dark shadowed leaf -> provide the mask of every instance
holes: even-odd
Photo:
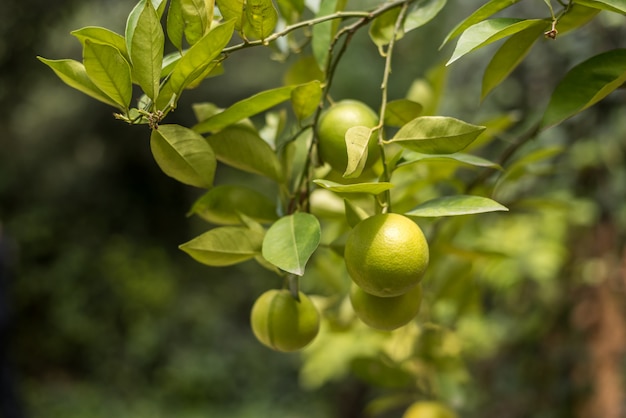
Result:
[[[296,213],[281,218],[272,225],[266,233],[263,241],[262,254],[265,259],[283,270],[300,276],[304,274],[306,264],[310,257],[317,248],[319,244],[321,236],[321,230],[319,222],[315,216],[307,213]]]

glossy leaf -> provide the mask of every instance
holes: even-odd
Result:
[[[123,36],[105,28],[92,26],[90,27],[85,27],[71,32],[71,34],[77,38],[84,47],[86,39],[98,43],[110,45],[118,49],[122,54],[126,60],[130,62],[130,57],[127,50],[125,39]]]
[[[496,18],[483,21],[472,26],[465,31],[459,39],[452,56],[446,64],[449,65],[468,53],[504,38],[536,25],[545,25],[546,20],[535,19]]]
[[[302,276],[304,274],[306,263],[317,248],[319,244],[321,236],[321,230],[319,222],[315,216],[307,213],[294,213],[294,214],[282,217],[269,228],[265,235],[262,248],[262,254],[265,259],[281,269],[290,273]]]
[[[260,255],[264,236],[263,232],[258,230],[240,226],[225,226],[213,229],[179,246],[179,248],[188,254],[197,261],[206,265],[213,266],[227,266],[236,264],[256,257]]]
[[[185,38],[190,45],[194,45],[209,31],[213,16],[213,4],[207,4],[206,0],[180,0],[182,17],[184,24],[184,32]]]
[[[270,222],[277,219],[276,210],[276,206],[268,197],[256,190],[248,187],[237,185],[221,185],[212,188],[195,202],[190,210],[190,214],[195,214],[212,223],[225,225],[232,224],[241,224],[241,214],[258,222]]]
[[[319,68],[323,71],[325,70],[328,58],[328,53],[331,42],[337,31],[339,23],[338,20],[331,20],[315,25],[312,29],[312,48],[314,56]],[[315,17],[320,17],[332,14],[339,10],[343,10],[347,1],[348,0],[326,0],[321,2],[320,7]]]
[[[481,97],[484,98],[497,86],[519,65],[529,52],[531,48],[538,39],[543,36],[545,29],[545,25],[535,25],[511,36],[498,50],[491,60],[486,69],[483,76]]]
[[[404,31],[407,32],[418,28],[431,21],[435,17],[436,17],[446,4],[448,0],[420,0],[422,1],[413,2],[409,7],[404,23]]]
[[[475,155],[463,153],[457,153],[437,155],[428,154],[424,154],[416,152],[410,152],[409,154],[404,156],[404,161],[397,165],[398,167],[423,161],[440,161],[457,162],[465,165],[502,170],[502,167],[498,164]]]
[[[241,31],[244,19],[244,0],[216,0],[216,3],[225,21],[234,20],[234,30]]]
[[[325,189],[338,193],[362,193],[376,195],[392,188],[394,184],[387,182],[367,182],[351,184],[342,184],[324,179],[317,179],[312,181]]]
[[[162,88],[157,100],[157,109],[164,109],[172,100],[177,101],[183,90],[195,81],[201,76],[206,73],[207,69],[215,67],[218,63],[214,60],[220,55],[222,50],[228,43],[232,37],[234,22],[228,21],[215,27],[210,31],[199,41],[188,50],[180,59],[172,71],[168,80]]]
[[[313,81],[300,85],[294,88],[291,93],[291,100],[293,109],[296,116],[300,121],[312,115],[319,105],[322,94],[322,90],[321,83],[317,80],[313,80]]]
[[[128,52],[130,57],[132,46],[132,40],[133,36],[138,24],[139,18],[143,11],[145,7],[147,0],[140,0],[130,12],[127,18],[125,30],[125,40]]]
[[[246,0],[245,13],[246,20],[249,24],[249,26],[253,32],[254,36],[263,40],[272,34],[278,21],[278,13],[272,1],[273,0]]]
[[[575,0],[575,3],[585,6],[594,8],[618,13],[626,15],[626,1],[622,0]]]
[[[283,174],[280,163],[275,153],[267,143],[255,132],[248,128],[239,126],[231,126],[207,138],[208,142],[214,150],[218,160],[226,164],[244,171],[266,176],[279,182],[283,181]]]
[[[216,114],[208,119],[200,122],[192,128],[199,133],[204,133],[217,132],[225,128],[246,118],[257,114],[290,99],[292,92],[296,86],[287,86],[261,92],[240,101],[232,105],[222,112]]]
[[[484,131],[485,127],[473,125],[455,118],[438,116],[425,116],[423,117],[418,117],[402,127],[395,135],[391,141],[413,151],[429,154],[449,154],[458,152],[462,150],[477,138],[480,133]]]
[[[349,128],[345,134],[345,138],[348,158],[346,170],[343,176],[347,178],[355,178],[360,176],[366,164],[368,155],[368,144],[373,131],[369,128],[364,126],[354,126]]]
[[[519,2],[521,0],[490,0],[461,22],[454,28],[450,32],[446,37],[440,48],[447,44],[452,39],[460,35],[468,28],[476,24],[485,20],[496,13]]]
[[[164,47],[164,35],[160,21],[156,11],[153,7],[151,2],[147,1],[139,17],[137,23],[131,42],[131,58],[133,75],[144,92],[150,99],[154,100],[158,96]]]
[[[550,101],[543,117],[542,126],[547,127],[553,126],[593,105],[604,98],[614,90],[626,82],[626,49],[615,49],[595,56],[579,64],[570,70],[557,86],[551,97]]]
[[[491,199],[479,196],[461,195],[456,195],[452,196],[446,196],[437,198],[424,202],[405,214],[406,216],[423,217],[431,217],[452,216],[474,214],[498,211],[509,211],[506,207]]]
[[[158,129],[152,131],[150,143],[152,153],[157,163],[164,173],[182,183],[201,188],[208,188],[212,186],[216,167],[216,161],[215,154],[204,138],[190,129],[177,125],[160,125]]]
[[[119,105],[110,98],[91,81],[82,63],[71,59],[53,60],[46,59],[42,57],[38,57],[38,59],[52,69],[57,76],[66,84],[97,100],[117,108]]]
[[[406,124],[420,115],[424,107],[419,103],[406,99],[399,99],[387,103],[384,119],[385,125],[390,126],[400,127]]]
[[[109,45],[96,43],[86,40],[83,52],[83,61],[86,72],[89,77],[97,87],[109,97],[122,109],[127,110],[130,103],[132,95],[132,90],[131,69],[129,64],[124,58],[118,49]]]

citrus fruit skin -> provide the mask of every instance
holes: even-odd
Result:
[[[355,100],[342,100],[334,104],[321,115],[318,125],[318,148],[319,154],[322,160],[330,165],[332,169],[341,173],[345,172],[348,161],[347,148],[345,140],[345,135],[349,128],[356,126],[364,126],[370,128],[375,127],[378,123],[378,116],[373,110],[363,103]],[[380,155],[377,143],[377,136],[374,132],[369,138],[368,147],[368,157],[364,168],[369,168],[376,162]]]
[[[432,401],[420,401],[412,404],[405,412],[401,418],[458,418],[457,414],[446,406],[438,402]]]
[[[299,292],[299,303],[293,296],[289,290],[285,289],[280,290],[274,289],[266,292],[259,296],[252,307],[251,316],[251,325],[253,333],[262,344],[277,351],[287,352],[296,351],[308,345],[318,334],[320,317],[317,309],[308,297],[303,293]]]
[[[354,311],[361,321],[372,328],[389,331],[399,328],[405,325],[418,315],[421,304],[422,298],[422,288],[419,284],[400,296],[392,297],[378,297],[365,292],[355,284],[352,284],[350,292],[350,298]]]
[[[348,273],[354,282],[363,290],[372,295],[382,297],[394,297],[404,294],[420,282],[429,261],[429,253],[428,244],[420,228],[412,221],[403,215],[392,213],[374,215],[358,223],[349,234],[346,241],[344,257]]]

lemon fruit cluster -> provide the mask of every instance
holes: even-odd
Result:
[[[418,225],[403,215],[392,213],[374,215],[357,224],[350,233],[346,241],[344,257],[347,270],[355,285],[350,292],[351,301],[356,314],[364,322],[374,328],[389,330],[395,329],[407,323],[416,316],[419,311],[422,298],[420,282],[429,262],[429,248],[425,237]]]
[[[318,127],[318,151],[322,160],[330,165],[332,169],[340,173],[345,172],[348,162],[347,147],[345,137],[346,132],[352,127],[357,126],[364,126],[368,128],[374,128],[378,123],[378,117],[376,113],[364,103],[354,100],[342,100],[334,104],[320,116]],[[378,159],[380,155],[377,144],[376,134],[372,134],[368,143],[368,156],[365,168],[371,167]]]
[[[251,316],[251,327],[256,338],[264,345],[277,351],[287,352],[296,351],[308,345],[318,335],[320,320],[320,316],[316,307],[304,293],[299,292],[297,301],[288,289],[272,289],[259,296],[252,307]]]

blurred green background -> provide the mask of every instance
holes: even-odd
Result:
[[[147,126],[127,126],[113,119],[111,109],[65,86],[35,57],[80,59],[80,45],[68,32],[83,26],[103,26],[122,33],[127,15],[135,3],[128,0],[73,1],[4,0],[0,32],[0,227],[10,274],[0,307],[9,309],[8,333],[1,335],[11,363],[22,414],[10,415],[8,398],[0,398],[6,418],[194,417],[362,417],[365,404],[384,391],[353,375],[314,378],[320,358],[307,358],[306,379],[300,374],[301,356],[274,353],[254,341],[248,325],[249,308],[261,291],[282,285],[279,279],[251,262],[221,270],[199,265],[176,248],[207,227],[185,214],[199,192],[162,175],[149,153]],[[431,317],[455,329],[465,348],[463,374],[443,393],[465,417],[619,417],[624,415],[626,253],[626,98],[623,89],[562,126],[551,130],[525,145],[509,163],[532,157],[498,190],[498,198],[514,207],[511,214],[445,223],[441,240],[458,247],[505,252],[508,258],[495,262],[453,262],[432,274],[447,278],[427,286],[432,296]],[[483,154],[495,160],[539,114],[554,86],[569,67],[600,51],[623,46],[626,33],[624,17],[603,13],[594,22],[572,34],[538,44],[524,64],[483,103],[479,103],[481,77],[493,48],[473,54],[451,66],[440,113],[476,122],[511,114],[523,122],[499,137]],[[257,48],[234,55],[225,62],[225,75],[209,80],[185,97],[167,122],[192,124],[191,104],[201,100],[225,106],[256,92],[280,85],[286,66],[271,59],[271,51]],[[447,59],[451,49],[437,50],[446,33],[483,2],[451,2],[437,19],[399,42],[389,94],[404,97],[412,81]],[[376,106],[383,62],[364,32],[357,36],[339,70],[333,93],[334,98],[353,97]],[[480,309],[460,307],[467,289],[459,284],[471,275]],[[534,17],[547,15],[541,1],[533,1],[516,12]],[[236,180],[236,172],[220,169],[216,182]],[[550,159],[532,153],[547,147],[560,147]],[[442,349],[435,357],[460,356]]]

